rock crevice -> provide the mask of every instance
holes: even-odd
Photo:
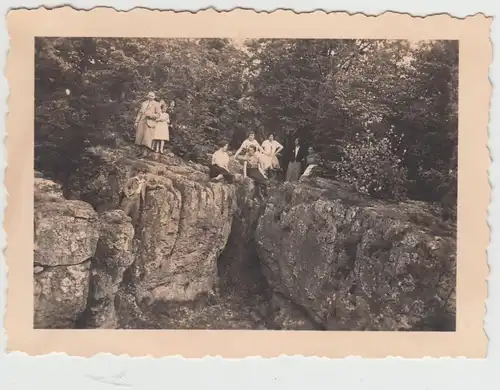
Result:
[[[448,330],[454,330],[454,302],[444,303],[455,294],[455,240],[453,228],[445,229],[440,225],[438,216],[423,203],[410,202],[393,205],[366,199],[350,199],[342,183],[322,183],[321,178],[302,185],[286,184],[272,195],[255,233],[258,253],[266,265],[266,277],[272,289],[302,307],[328,330],[415,330],[432,311],[447,313]],[[416,224],[414,220],[426,220],[428,224]]]
[[[244,179],[233,185],[209,182],[205,167],[169,156],[150,159],[139,157],[133,148],[116,150],[93,148],[100,165],[78,173],[65,186],[66,199],[59,185],[39,177],[35,179],[35,327],[291,329],[344,330],[425,330],[433,327],[442,330],[454,330],[455,242],[454,227],[444,224],[429,205],[416,202],[392,204],[371,200],[353,192],[344,184],[322,179],[271,185],[267,202],[254,200],[252,180]],[[137,168],[147,172],[148,188],[138,221],[133,221],[118,208],[120,188]]]

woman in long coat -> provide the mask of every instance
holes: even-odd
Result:
[[[149,92],[147,96],[147,100],[141,104],[141,107],[135,121],[136,136],[135,137],[135,144],[145,146],[151,150],[154,137],[154,133],[157,121],[161,113],[161,109],[159,103],[154,100],[155,96],[154,92]]]

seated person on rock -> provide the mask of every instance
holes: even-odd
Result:
[[[234,180],[234,175],[229,172],[228,163],[229,165],[229,156],[227,152],[228,146],[228,142],[222,141],[219,146],[221,147],[217,151],[213,153],[211,163],[209,175],[212,180],[217,181],[224,179],[229,183],[232,183]]]
[[[301,179],[309,177],[313,177],[315,172],[314,171],[321,163],[321,158],[318,153],[314,151],[313,147],[309,147],[307,153],[306,157],[304,159],[306,168],[304,172],[300,178]]]
[[[247,176],[254,180],[257,196],[263,199],[267,194],[267,178],[263,169],[262,161],[259,157],[256,152],[256,148],[254,145],[250,145],[247,149],[246,155],[238,158],[244,162],[244,176],[247,177]]]

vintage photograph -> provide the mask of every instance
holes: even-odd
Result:
[[[453,40],[353,39],[298,39],[39,37],[35,37],[34,187],[34,329],[188,329],[451,332],[456,330],[457,193],[459,41]]]

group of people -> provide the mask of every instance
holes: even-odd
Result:
[[[267,184],[268,178],[272,175],[282,171],[278,157],[285,148],[271,135],[261,144],[255,139],[255,132],[250,132],[248,138],[244,140],[240,147],[234,154],[234,158],[243,162],[243,176],[252,178],[256,185],[258,192],[258,196],[263,197],[267,195]],[[300,180],[304,177],[310,177],[314,169],[319,166],[321,159],[311,146],[305,151],[298,138],[295,138],[293,147],[286,151],[289,154],[284,156],[288,161],[285,179],[287,181],[295,181]],[[234,175],[230,172],[229,165],[230,157],[228,151],[228,142],[224,141],[219,144],[219,149],[213,154],[210,169],[210,176],[214,181],[225,180],[230,183],[234,181]]]
[[[272,134],[260,144],[255,138],[255,133],[251,131],[234,155],[235,159],[243,162],[243,176],[252,178],[256,184],[258,195],[262,197],[267,195],[267,179],[283,172],[278,157],[282,157],[286,167],[285,181],[296,181],[311,175],[313,171],[320,163],[320,158],[311,146],[306,149],[301,144],[299,139],[295,138],[292,147],[286,148],[277,141]],[[135,121],[135,144],[143,146],[157,153],[163,154],[165,143],[169,141],[169,132],[170,118],[168,110],[173,108],[173,102],[169,108],[164,101],[156,102],[155,92],[148,92],[147,100],[142,103]],[[210,178],[215,181],[225,180],[231,184],[236,176],[230,171],[229,166],[230,157],[228,151],[229,143],[225,141],[220,143],[218,151],[213,152],[209,174]]]
[[[154,92],[149,92],[147,95],[147,100],[142,103],[134,124],[136,132],[135,137],[135,144],[147,147],[157,153],[163,154],[165,143],[169,141],[169,130],[170,118],[167,105],[163,99],[158,103],[155,99],[156,97]]]

